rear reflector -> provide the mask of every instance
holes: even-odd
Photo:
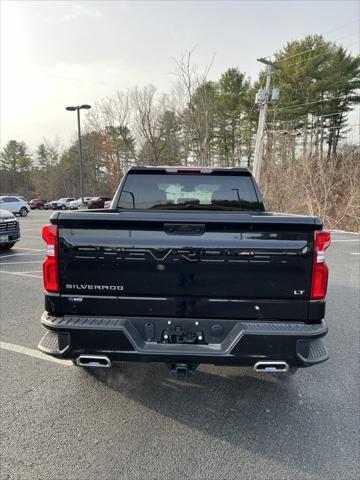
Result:
[[[325,251],[330,245],[331,239],[330,232],[326,231],[319,231],[315,233],[314,253],[313,266],[312,281],[311,294],[310,298],[314,300],[317,299],[324,299],[326,295],[328,282],[328,268],[325,262],[326,258],[325,255]]]
[[[43,275],[44,287],[47,292],[59,293],[59,281],[58,258],[58,227],[55,225],[45,225],[42,230],[42,237],[46,243],[46,259],[43,265]]]

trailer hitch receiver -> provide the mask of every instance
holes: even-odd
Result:
[[[183,378],[191,376],[195,373],[194,372],[198,366],[198,364],[180,363],[175,363],[173,364],[167,364],[168,367],[171,374],[172,375],[178,378]]]

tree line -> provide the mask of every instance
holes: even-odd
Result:
[[[254,100],[257,91],[265,86],[265,71],[254,81],[237,68],[228,68],[217,81],[209,79],[212,61],[202,69],[194,64],[192,51],[174,60],[175,81],[169,94],[160,92],[152,85],[117,92],[112,96],[95,104],[87,114],[84,126],[83,145],[86,195],[113,193],[126,169],[134,164],[171,165],[244,166],[252,168],[258,113]],[[279,88],[281,93],[280,101],[270,105],[266,133],[262,182],[269,198],[274,172],[292,174],[305,159],[317,167],[332,164],[332,168],[345,162],[341,145],[348,131],[357,127],[349,124],[348,114],[359,102],[360,77],[359,73],[360,57],[351,55],[346,49],[314,34],[297,41],[290,41],[272,57],[279,68],[274,71],[273,86]],[[32,153],[22,141],[11,140],[2,150],[0,156],[0,192],[52,198],[59,196],[78,196],[79,186],[77,142],[63,149],[58,142],[43,141]],[[352,150],[351,157],[358,155],[358,150]]]

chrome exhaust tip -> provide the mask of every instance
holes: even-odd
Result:
[[[285,373],[289,371],[289,365],[284,361],[258,361],[254,366],[254,370],[259,373]]]
[[[97,355],[81,355],[76,358],[76,365],[80,367],[93,367],[110,368],[111,366],[111,362],[109,358],[105,356]]]

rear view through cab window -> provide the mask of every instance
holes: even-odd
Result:
[[[127,176],[118,204],[118,208],[125,209],[188,209],[244,211],[259,211],[263,210],[262,206],[257,197],[251,176],[210,175],[198,174],[136,174]]]

